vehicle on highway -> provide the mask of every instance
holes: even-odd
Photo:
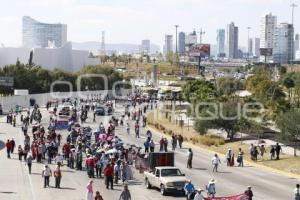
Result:
[[[106,110],[104,106],[96,106],[96,107],[94,111],[96,115],[100,116],[104,116],[106,114]]]
[[[153,187],[158,188],[159,188],[162,195],[166,195],[168,193],[177,193],[184,194],[184,186],[187,181],[185,174],[183,174],[179,168],[171,166],[165,166],[161,167],[155,167],[154,171],[144,172],[145,182],[145,186],[149,189]]]

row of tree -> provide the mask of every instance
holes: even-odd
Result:
[[[99,65],[95,66],[86,66],[81,70],[77,72],[67,72],[59,69],[49,70],[43,68],[39,66],[32,66],[24,64],[18,62],[14,65],[8,65],[0,69],[0,76],[6,76],[13,77],[14,81],[14,85],[13,88],[1,86],[0,89],[0,94],[8,95],[13,93],[13,89],[28,89],[30,94],[49,92],[52,83],[56,81],[65,81],[70,82],[75,92],[77,89],[84,90],[99,90],[104,89],[105,84],[103,79],[95,77],[83,77],[81,81],[80,88],[77,88],[77,81],[79,76],[86,74],[99,74],[103,76],[107,77],[108,83],[107,82],[108,89],[111,89],[113,85],[116,81],[122,81],[123,79],[122,75],[114,70],[110,67],[102,66]],[[55,91],[60,91],[62,92],[70,90],[68,85],[60,84],[56,84],[54,88]]]
[[[300,112],[299,108],[300,98],[300,74],[294,73],[287,73],[286,70],[280,69],[281,75],[280,80],[275,80],[271,69],[261,67],[253,70],[254,74],[245,81],[227,77],[220,78],[213,82],[202,80],[189,81],[183,88],[183,94],[186,100],[192,104],[194,109],[191,113],[196,117],[194,127],[200,134],[205,134],[207,130],[212,128],[217,129],[222,129],[226,131],[228,138],[232,140],[237,132],[250,132],[259,134],[265,130],[268,121],[274,121],[283,134],[279,134],[280,139],[296,146],[297,142],[300,138]],[[236,91],[246,89],[253,94],[249,97],[241,98],[235,95]],[[253,113],[249,112],[247,116],[241,115],[243,112],[242,108],[252,109]],[[249,108],[249,103],[252,103]],[[263,105],[263,110],[260,105]]]

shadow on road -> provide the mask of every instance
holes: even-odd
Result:
[[[7,194],[16,194],[16,192],[6,191],[0,191],[0,193]]]
[[[202,171],[207,170],[209,169],[205,168],[194,168],[192,169],[199,170],[204,170]]]
[[[76,188],[65,187],[61,187],[57,189],[70,190],[76,190]]]

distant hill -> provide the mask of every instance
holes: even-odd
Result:
[[[122,43],[118,44],[106,44],[106,46],[105,47],[107,52],[111,52],[113,51],[125,53],[139,53],[139,45],[135,44],[131,44]],[[101,47],[101,43],[99,42],[90,41],[88,42],[82,42],[80,43],[76,42],[72,42],[72,45],[73,49],[82,50],[87,50],[97,54],[99,51]],[[160,51],[160,47],[158,45],[152,44],[151,43],[150,49],[151,53],[155,53],[156,51]]]

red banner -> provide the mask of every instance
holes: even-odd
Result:
[[[205,198],[205,200],[248,200],[248,197],[246,195],[242,194],[239,194],[241,195],[237,195],[228,197],[219,197],[209,198]]]

